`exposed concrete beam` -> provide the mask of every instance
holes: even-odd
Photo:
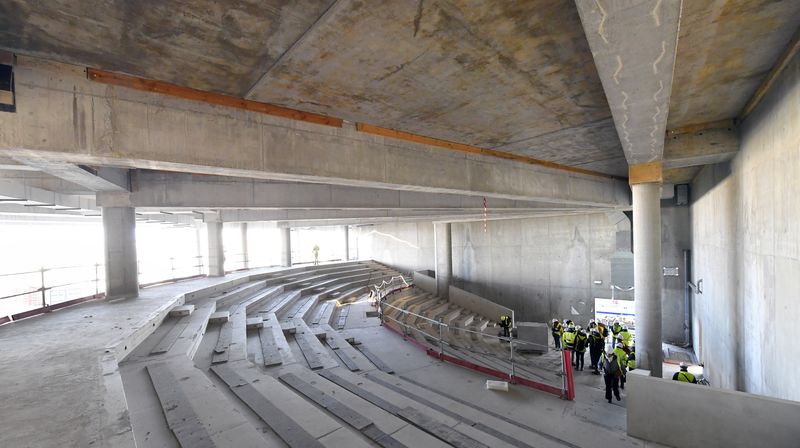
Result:
[[[592,1],[576,0],[576,4],[612,113],[617,131],[629,165],[638,164],[662,160],[668,111],[671,92],[682,0],[596,0]]]
[[[19,57],[17,78],[18,114],[0,114],[0,153],[39,156],[50,160],[100,166],[104,165],[256,178],[455,194],[572,205],[627,207],[630,203],[630,191],[623,181],[567,172],[472,154],[444,151],[430,146],[360,133],[355,130],[325,126],[180,99],[167,98],[157,94],[93,83],[77,67]],[[84,121],[69,119],[75,113],[87,117]]]
[[[418,218],[433,219],[445,216],[483,216],[482,211],[476,210],[406,210],[378,209],[346,210],[313,209],[309,210],[219,210],[219,219],[223,222],[283,221],[303,221],[348,219],[353,220],[379,218],[405,218],[414,219]],[[538,213],[538,210],[512,210],[506,209],[502,211],[492,210],[492,217],[520,214]]]
[[[474,196],[370,188],[363,188],[335,185],[279,182],[231,177],[195,175],[184,173],[156,172],[144,170],[138,170],[132,173],[132,191],[130,195],[130,204],[141,209],[193,209],[204,208],[227,209],[426,209],[483,209],[483,198]],[[536,202],[501,199],[489,199],[488,206],[492,209],[507,209],[549,207],[554,205]],[[112,198],[115,194],[98,194],[99,205],[105,205],[106,198]]]
[[[672,130],[667,133],[664,151],[664,168],[669,169],[720,163],[731,159],[739,152],[740,140],[739,131],[732,120],[723,122],[713,123],[713,127],[694,126],[690,129],[678,130]]]
[[[35,154],[22,155],[12,154],[11,156],[14,160],[56,177],[86,188],[91,191],[97,192],[106,191],[129,191],[128,170],[109,167],[93,168],[69,163],[50,160],[40,157]]]
[[[31,207],[46,207],[60,209],[71,209],[77,211],[83,211],[98,210],[96,203],[94,198],[86,196],[72,195],[62,194],[30,186],[24,183],[0,180],[0,202],[8,203],[17,203],[20,205],[27,205]]]
[[[741,112],[740,117],[742,119],[746,118],[756,107],[767,92],[793,58],[800,50],[800,28],[798,28],[789,44],[773,66],[764,81],[753,94]]]

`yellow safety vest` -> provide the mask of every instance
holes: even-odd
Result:
[[[696,380],[695,379],[694,375],[688,372],[680,371],[677,374],[677,380],[680,381],[692,383]]]
[[[573,345],[575,340],[576,334],[574,331],[566,331],[565,333],[564,331],[562,338],[563,342],[567,345]]]

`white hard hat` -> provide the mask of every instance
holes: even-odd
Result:
[[[685,369],[688,368],[688,364],[684,362],[681,362],[679,365],[679,366],[681,369]]]

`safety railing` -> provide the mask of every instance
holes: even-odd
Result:
[[[377,292],[378,314],[382,325],[388,321],[394,322],[402,331],[402,336],[426,351],[430,355],[454,364],[507,380],[513,384],[520,384],[547,392],[569,400],[574,399],[574,388],[571,355],[567,350],[560,357],[561,369],[554,374],[560,379],[560,386],[536,381],[519,374],[530,373],[526,369],[531,366],[519,362],[514,356],[515,350],[529,348],[548,350],[548,346],[527,341],[521,341],[512,337],[497,336],[474,330],[445,323],[440,319],[435,319],[389,304],[384,300],[385,296],[404,288],[396,288],[391,290],[387,288],[387,293],[383,297]],[[461,333],[474,335],[478,338],[487,339],[508,344],[508,357],[456,343],[450,336]],[[492,358],[500,362],[489,368],[483,363],[472,362],[468,360],[473,354],[486,358]],[[413,332],[418,332],[428,341],[433,343],[435,347],[426,346],[413,337]],[[388,309],[397,310],[398,319],[386,313]],[[431,332],[425,331],[425,323],[432,328]],[[410,317],[416,321],[414,325],[408,323]],[[445,353],[449,350],[453,354]],[[415,324],[421,321],[420,325]]]
[[[370,292],[370,297],[369,301],[374,304],[375,304],[383,300],[388,295],[403,289],[409,288],[413,286],[404,276],[394,276],[387,280],[382,280],[381,284],[374,285],[372,290]],[[368,285],[371,281],[372,273],[371,272],[368,281]]]

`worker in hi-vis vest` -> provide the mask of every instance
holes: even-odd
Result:
[[[564,350],[571,350],[571,361],[574,366],[575,360],[575,356],[574,345],[576,337],[576,331],[575,326],[570,324],[562,336],[562,345]]]
[[[561,347],[561,342],[563,331],[563,327],[561,323],[558,319],[554,318],[551,322],[551,332],[553,337],[555,349],[560,351]]]
[[[502,336],[505,337],[510,337],[510,329],[512,324],[510,316],[506,315],[501,315],[500,317],[500,321],[499,323],[502,329]]]
[[[688,365],[682,361],[680,364],[680,371],[675,373],[673,376],[673,380],[697,384],[698,382],[696,378],[692,373],[688,372]]]

